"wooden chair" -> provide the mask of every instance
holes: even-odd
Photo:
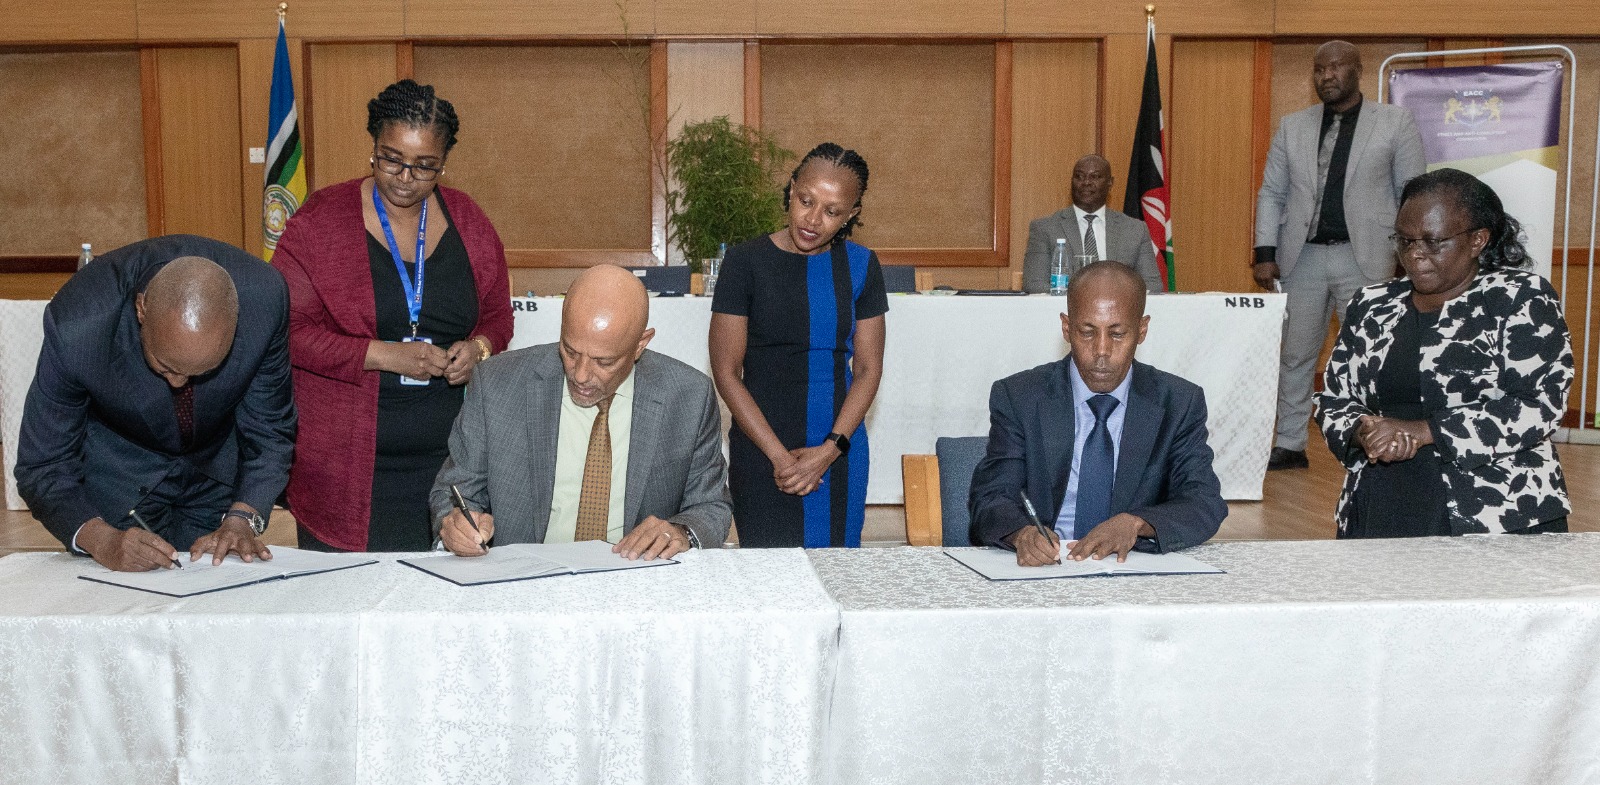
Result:
[[[908,545],[960,547],[969,544],[967,502],[973,471],[986,450],[987,437],[941,437],[936,442],[936,455],[902,455],[903,486]]]

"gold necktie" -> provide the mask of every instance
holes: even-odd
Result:
[[[609,527],[609,509],[612,463],[608,416],[609,409],[613,399],[609,397],[596,404],[599,410],[592,427],[584,470],[574,539],[578,541],[606,539]]]

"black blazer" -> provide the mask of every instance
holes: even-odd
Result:
[[[1200,544],[1214,535],[1228,511],[1212,466],[1213,454],[1206,441],[1207,412],[1202,388],[1181,378],[1135,361],[1120,444],[1111,505],[1112,514],[1131,513],[1147,521],[1157,534],[1153,542],[1140,539],[1139,550],[1168,552]],[[1067,358],[1001,379],[993,385],[990,397],[991,427],[986,455],[974,472],[969,503],[974,542],[1003,547],[1002,539],[1030,523],[1017,494],[1024,489],[1047,526],[1051,525],[1063,503],[1070,475],[1075,426],[1073,391]]]
[[[19,492],[49,531],[68,546],[79,527],[98,515],[114,525],[175,467],[190,466],[234,490],[234,498],[266,514],[286,484],[296,426],[287,349],[288,294],[282,276],[265,262],[233,246],[197,236],[174,235],[138,242],[104,254],[73,276],[44,311],[44,338],[36,374],[26,398],[15,471]],[[145,362],[134,298],[165,263],[190,254],[213,260],[231,275],[238,293],[240,315],[230,354],[214,372],[195,378],[194,445],[182,448],[170,386]]]

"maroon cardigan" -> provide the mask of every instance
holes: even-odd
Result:
[[[299,429],[287,493],[294,517],[324,543],[346,550],[366,550],[376,445],[379,372],[363,370],[368,343],[376,338],[376,308],[363,214],[360,178],[317,190],[290,219],[270,262],[287,280],[290,297],[290,355]],[[437,191],[466,247],[479,299],[479,318],[472,333],[486,336],[496,353],[508,347],[513,329],[508,272],[502,243],[486,214],[463,192],[440,186]]]

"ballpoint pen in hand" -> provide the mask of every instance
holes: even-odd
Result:
[[[1030,519],[1040,535],[1048,541],[1053,540],[1052,532],[1043,525],[1033,505],[1024,492],[1019,492],[1019,496]]]
[[[136,510],[130,510],[129,515],[141,528],[154,535],[153,531],[137,512]],[[175,557],[170,561],[175,568],[182,569],[182,565]]]
[[[482,533],[470,511],[465,504],[464,498],[456,485],[452,484],[450,488],[452,496],[452,501],[454,505],[463,515],[476,533],[479,535],[480,544],[485,550],[489,549],[487,540],[483,538]]]

